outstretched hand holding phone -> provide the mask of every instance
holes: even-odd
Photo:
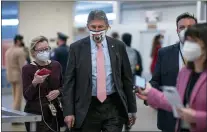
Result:
[[[136,93],[137,97],[143,100],[147,100],[147,95],[150,90],[152,87],[150,83],[146,82],[146,79],[139,76],[135,76],[135,83],[134,92]]]
[[[137,91],[138,90],[136,93],[137,97],[143,100],[147,100],[147,95],[152,87],[150,83],[147,82],[146,85],[146,87],[144,88],[137,87]]]

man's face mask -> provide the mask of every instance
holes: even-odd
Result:
[[[106,30],[101,30],[103,31],[90,31],[90,36],[93,40],[95,43],[101,43],[104,39],[106,35]]]
[[[179,39],[180,37],[180,42],[184,44],[184,41],[185,33],[187,29],[188,28],[186,28],[182,30],[178,33]]]

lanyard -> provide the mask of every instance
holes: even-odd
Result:
[[[183,55],[180,48],[179,47],[179,51],[183,62],[186,66],[186,63],[184,59]]]

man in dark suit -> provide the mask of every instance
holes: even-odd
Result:
[[[176,82],[178,73],[179,71],[185,63],[184,59],[182,55],[182,49],[184,42],[184,37],[186,29],[187,28],[197,23],[197,19],[193,16],[187,13],[184,13],[177,17],[177,31],[180,41],[181,42],[167,47],[161,48],[158,53],[158,58],[154,72],[152,78],[150,82],[153,87],[159,89],[161,92],[163,88],[165,86],[176,86]],[[158,129],[162,130],[164,132],[174,132],[175,130],[175,118],[174,118],[172,113],[161,109],[158,109],[157,122]]]
[[[62,72],[63,76],[65,74],[65,70],[67,65],[68,55],[69,48],[66,43],[68,38],[68,36],[60,32],[58,32],[57,35],[58,36],[57,43],[58,47],[55,49],[54,50],[51,54],[51,59],[54,60],[58,61],[61,64],[62,68]]]
[[[82,39],[72,44],[69,49],[69,53],[68,64],[66,69],[62,100],[63,104],[63,111],[68,128],[72,128],[72,131],[91,132],[121,132],[124,124],[129,121],[131,126],[134,124],[136,119],[135,114],[137,110],[136,104],[136,100],[135,96],[133,92],[132,74],[129,61],[124,44],[120,41],[109,37],[105,35],[106,32],[109,26],[108,20],[105,13],[99,10],[94,10],[96,11],[91,11],[88,17],[87,26],[90,31],[90,36]]]

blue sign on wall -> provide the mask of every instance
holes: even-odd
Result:
[[[13,38],[18,32],[18,24],[7,23],[3,23],[4,20],[11,20],[13,19],[18,20],[19,4],[17,1],[3,1],[1,2],[2,4],[2,24],[4,25],[0,25],[3,27],[1,27],[2,31],[2,39],[13,39]]]
[[[1,4],[2,10],[1,8],[2,14],[1,12],[2,22],[1,28],[2,34],[2,40],[7,39],[13,39],[14,37],[18,32],[18,23],[14,24],[16,23],[13,24],[9,22],[10,23],[5,23],[5,19],[6,21],[17,20],[18,20],[18,16],[19,8],[18,10],[19,4],[17,1],[2,1]],[[2,81],[1,86],[3,88],[10,88],[11,86],[7,80],[6,77],[6,70],[7,69],[3,68],[1,70],[2,75],[1,73],[1,83]]]

